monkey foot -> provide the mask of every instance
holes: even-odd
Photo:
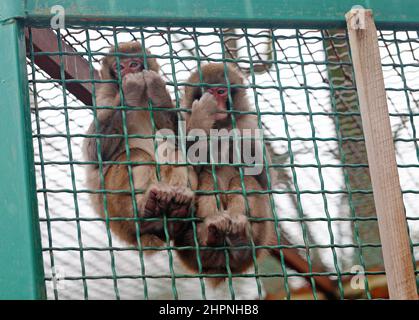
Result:
[[[231,227],[231,219],[227,214],[223,213],[217,213],[206,218],[204,224],[204,235],[206,232],[206,237],[203,238],[206,239],[205,244],[209,246],[218,246],[223,244],[225,239],[229,232]]]
[[[250,226],[246,216],[242,215],[235,216],[231,217],[226,213],[221,213],[211,216],[206,219],[205,223],[207,230],[206,244],[210,246],[218,245],[222,245],[226,241],[227,245],[232,246],[237,246],[244,245],[249,243],[250,231]]]
[[[170,217],[184,217],[188,215],[189,207],[191,206],[194,194],[189,188],[173,186],[173,191],[174,195],[169,205],[168,213]]]
[[[189,188],[174,186],[172,186],[174,195],[171,202],[170,201],[169,207],[167,213],[170,218],[179,218],[188,217],[189,209],[192,203],[194,194]],[[181,232],[189,225],[184,221],[171,221],[169,224],[169,233],[171,237],[176,236]]]
[[[252,251],[250,245],[250,225],[245,215],[232,216],[227,213],[219,213],[206,218],[203,224],[203,229],[201,229],[200,237],[203,245],[211,247],[222,246],[225,244],[228,248],[229,256],[229,266],[231,270],[243,270],[248,267],[252,260]],[[224,250],[206,250],[201,255],[203,266],[208,270],[223,270],[227,263]]]
[[[144,209],[144,217],[151,217],[160,216],[167,211],[169,204],[172,200],[174,195],[173,189],[171,186],[164,183],[155,184],[150,186],[146,194],[146,197]]]
[[[226,240],[228,244],[232,246],[236,246],[247,245],[250,239],[250,225],[248,220],[246,216],[242,214],[234,216],[231,220],[231,223],[229,232]]]
[[[146,197],[144,209],[144,217],[156,217],[160,218],[164,213],[170,218],[183,217],[187,216],[193,199],[194,194],[190,189],[178,186],[174,186],[164,183],[161,183],[150,186],[146,194]],[[143,233],[156,233],[161,237],[165,237],[164,235],[163,222],[161,221],[143,222]],[[169,237],[171,238],[187,226],[183,221],[168,221],[168,227]]]

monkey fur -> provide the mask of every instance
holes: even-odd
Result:
[[[163,214],[170,218],[187,216],[194,199],[193,191],[197,185],[196,173],[191,169],[183,166],[160,165],[160,180],[157,179],[156,169],[155,144],[152,138],[133,137],[125,138],[123,128],[126,124],[126,134],[131,135],[154,135],[150,110],[139,110],[101,109],[97,108],[97,121],[93,121],[86,134],[101,136],[85,138],[83,149],[85,160],[95,164],[89,164],[86,172],[88,189],[98,190],[90,195],[94,210],[103,217],[111,217],[110,228],[121,239],[132,245],[138,245],[138,233],[142,245],[149,246],[161,245],[183,229],[184,224],[180,222],[168,222],[169,239],[166,239],[164,231]],[[101,83],[97,91],[96,106],[112,106],[147,107],[150,99],[153,107],[168,108],[162,111],[154,110],[153,115],[156,129],[168,129],[176,131],[177,112],[170,112],[174,107],[164,81],[159,75],[159,66],[155,58],[147,57],[147,70],[143,59],[144,53],[140,43],[134,42],[120,43],[118,48],[111,47],[108,54],[102,59],[100,74],[102,80],[120,80],[111,82]],[[169,161],[182,160],[176,149],[168,155]],[[134,218],[158,218],[158,221],[141,221],[137,224]],[[133,189],[143,191],[132,196]],[[120,54],[119,64],[114,53]],[[138,163],[129,165],[123,162],[129,161]],[[107,137],[107,135],[119,135],[119,137]],[[107,161],[112,161],[117,163],[101,163]],[[150,52],[146,49],[145,53],[149,56]],[[117,84],[122,82],[122,88]]]
[[[272,218],[268,195],[261,193],[254,193],[243,195],[240,173],[236,167],[215,165],[217,188],[214,181],[211,167],[202,165],[195,168],[198,175],[198,190],[213,194],[196,195],[196,217],[204,220],[197,224],[197,237],[200,247],[200,257],[203,273],[212,274],[218,273],[227,274],[227,263],[225,250],[216,249],[221,246],[228,246],[228,262],[231,273],[242,273],[254,264],[254,253],[252,249],[252,241],[255,246],[271,245],[275,230],[273,221],[258,221],[250,218]],[[227,87],[224,75],[224,63],[209,63],[201,67],[201,75],[196,71],[191,74],[187,82],[194,84],[203,84],[203,90],[198,86],[186,86],[182,106],[191,109],[191,113],[185,115],[187,133],[194,129],[200,129],[209,134],[211,129],[215,128],[220,129],[224,128],[229,130],[233,128],[231,115],[228,111],[233,109],[237,111],[251,111],[245,89],[241,87],[234,87],[230,89],[232,105],[230,105],[227,93]],[[262,191],[268,188],[267,170],[263,170],[259,175],[244,175],[244,184],[246,192],[255,191]],[[236,126],[239,130],[259,128],[256,115],[250,114],[235,114]],[[198,271],[197,253],[195,249],[177,250],[182,261],[193,271]],[[191,223],[187,229],[175,238],[175,246],[195,246],[193,227]],[[228,80],[231,85],[243,85],[244,81],[240,73],[231,66],[227,65]],[[223,192],[230,191],[236,191],[236,193],[223,193],[219,195],[220,207],[217,207],[217,199],[214,193],[217,189]],[[219,284],[224,278],[212,278],[214,286]],[[217,88],[206,87],[205,84],[223,84]],[[252,145],[253,152],[262,152],[259,147]],[[263,250],[255,249],[258,258]],[[266,158],[270,164],[269,154]],[[247,197],[248,211],[246,204]]]

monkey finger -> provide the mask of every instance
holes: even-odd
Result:
[[[205,92],[202,96],[200,100],[200,102],[204,104],[205,105],[217,105],[217,102],[214,96],[211,94],[207,92]]]
[[[160,89],[165,88],[165,83],[158,73],[154,72],[156,71],[149,70],[145,70],[142,72],[144,79],[144,80],[148,88],[152,87],[155,88],[157,88],[156,87]]]

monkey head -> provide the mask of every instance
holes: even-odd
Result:
[[[142,47],[138,41],[131,41],[118,44],[118,49],[114,46],[111,47],[107,56],[102,59],[101,77],[105,80],[116,79],[118,78],[118,65],[115,54],[116,53],[130,54],[130,56],[120,56],[119,63],[119,69],[122,78],[130,73],[142,72],[145,68],[144,59],[144,53]],[[159,71],[159,66],[155,58],[147,57],[147,63],[148,69],[157,72]],[[151,53],[146,48],[145,52],[148,57]]]
[[[225,76],[225,67],[223,63],[209,63],[201,67],[202,80],[198,70],[192,73],[188,80],[188,83],[195,84],[203,84],[199,86],[189,86],[185,87],[184,103],[186,108],[191,108],[194,101],[199,100],[204,93],[207,92],[214,96],[217,102],[217,108],[220,112],[215,115],[215,120],[221,122],[228,121],[230,115],[227,111],[231,110],[244,111],[248,111],[248,105],[245,88],[234,87],[236,85],[244,85],[244,80],[241,74],[232,66],[228,64],[226,66],[226,72],[229,80],[229,84],[233,87],[228,88]],[[230,88],[231,99],[231,103],[228,97],[229,90]],[[210,85],[217,85],[219,86],[207,86]]]

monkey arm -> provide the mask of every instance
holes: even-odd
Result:
[[[258,125],[257,116],[253,115],[242,115],[237,119],[237,123],[236,127],[240,130],[239,131],[242,138],[245,134],[245,130],[250,128],[251,137],[260,139],[252,140],[251,145],[251,156],[256,156],[265,154],[266,160],[268,166],[272,164],[270,152],[271,148],[267,144],[262,141],[264,140],[258,140],[263,138],[263,132],[256,132],[256,130],[261,130]],[[265,159],[261,157],[262,171],[258,175],[254,175],[256,179],[265,191],[268,187],[268,173],[270,178],[272,186],[276,183],[276,178],[274,170],[266,167]],[[234,144],[231,142],[230,147],[231,157],[234,150]],[[243,153],[243,147],[242,150]]]
[[[165,83],[159,74],[151,70],[144,70],[143,72],[144,80],[146,85],[147,95],[151,100],[153,107],[160,108],[175,109],[170,95],[166,87]],[[177,115],[175,111],[171,111],[167,112],[162,110],[156,110],[153,114],[156,125],[158,129],[168,129],[175,130],[176,126]]]
[[[102,113],[103,117],[98,117],[98,128],[94,120],[88,128],[87,134],[92,135],[102,135],[99,137],[100,145],[100,153],[102,161],[109,161],[113,159],[120,145],[123,138],[121,137],[107,137],[110,135],[122,135],[122,115],[120,110],[112,110],[113,112]],[[87,162],[88,161],[98,161],[98,152],[97,137],[92,137],[85,140],[84,149]]]
[[[119,145],[122,138],[112,138],[106,137],[106,135],[117,134],[122,134],[122,119],[120,110],[108,109],[96,109],[97,120],[93,120],[87,131],[87,135],[104,135],[104,137],[99,137],[100,145],[100,154],[103,161],[111,160]],[[106,83],[98,88],[96,99],[96,105],[100,107],[105,107],[120,106],[120,98],[117,87],[116,85]],[[97,138],[95,137],[85,138],[83,147],[86,160],[97,162],[98,160],[98,151]]]
[[[186,135],[194,135],[193,130],[201,130],[205,132],[199,134],[199,135],[203,135],[204,133],[208,136],[210,133],[210,129],[214,127],[215,121],[215,117],[217,106],[216,101],[211,94],[205,93],[200,100],[195,100],[192,104],[191,113],[185,113],[186,127]],[[194,141],[186,141],[186,148],[189,149],[197,141],[193,140]]]

